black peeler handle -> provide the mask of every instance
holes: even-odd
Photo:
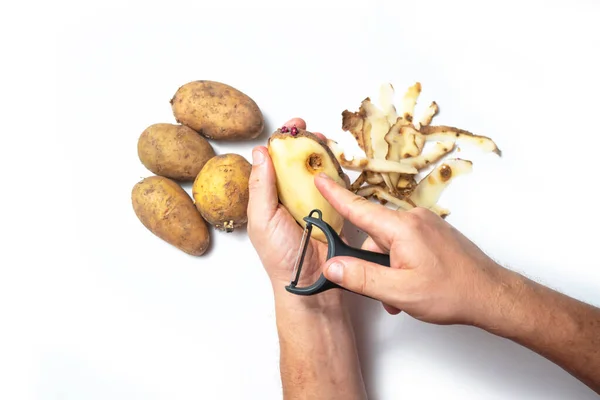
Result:
[[[379,264],[383,266],[390,267],[390,258],[388,254],[384,254],[355,248],[349,246],[345,243],[338,237],[337,241],[339,241],[336,245],[335,253],[332,257],[344,256],[358,258],[370,262]]]
[[[326,237],[328,246],[327,260],[339,256],[345,256],[357,258],[370,262],[379,264],[386,267],[390,267],[390,259],[389,255],[351,247],[342,241],[333,228],[322,219],[322,214],[320,210],[314,210],[304,219],[307,225],[314,225],[321,229]],[[320,293],[330,289],[338,288],[350,291],[330,281],[321,273],[316,282],[309,286],[300,288],[292,284],[286,286],[286,291],[299,295],[312,295]],[[316,213],[319,217],[312,217]]]

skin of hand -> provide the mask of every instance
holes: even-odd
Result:
[[[343,217],[370,235],[362,248],[390,254],[390,268],[348,257],[334,257],[323,265],[323,272],[328,279],[350,290],[382,301],[389,312],[395,314],[401,310],[422,321],[439,324],[463,324],[476,326],[496,335],[507,338],[532,350],[560,366],[600,394],[600,309],[576,300],[538,284],[497,264],[473,243],[447,222],[429,210],[418,208],[407,211],[395,211],[360,197],[340,186],[325,175],[315,177],[315,183],[320,192]]]
[[[253,150],[253,165],[249,182],[248,235],[272,284],[274,295],[277,327],[280,344],[280,369],[284,399],[311,399],[316,398],[339,399],[367,399],[355,344],[354,332],[339,289],[312,296],[298,296],[287,292],[284,287],[289,284],[294,264],[304,230],[278,201],[275,171],[266,147],[259,146]],[[304,261],[300,284],[313,283],[321,272],[320,266],[326,257],[327,245],[311,238]],[[285,124],[290,129],[293,125],[306,130],[306,122],[296,117]]]

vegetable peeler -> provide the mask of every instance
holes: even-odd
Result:
[[[379,264],[388,267],[390,266],[390,260],[389,255],[351,247],[344,243],[340,237],[330,225],[322,219],[322,211],[315,209],[310,212],[308,216],[303,218],[306,223],[292,275],[292,279],[289,285],[285,287],[288,292],[298,295],[312,295],[320,293],[330,289],[337,288],[348,290],[330,281],[321,273],[317,281],[310,285],[305,287],[297,287],[304,259],[310,239],[313,225],[322,230],[327,240],[328,250],[326,260],[338,256],[348,256]]]

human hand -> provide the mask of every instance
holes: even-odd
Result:
[[[253,150],[253,166],[249,181],[248,234],[272,283],[274,293],[276,321],[280,348],[280,370],[284,398],[367,399],[366,395],[349,314],[343,303],[340,290],[332,290],[312,296],[299,296],[287,292],[285,288],[289,283],[303,233],[302,228],[278,200],[275,171],[266,147],[259,146]],[[309,242],[302,269],[300,285],[304,286],[314,282],[321,273],[321,263],[326,259],[327,245],[311,238]],[[298,129],[307,129],[304,120],[296,118],[285,124],[290,130],[295,124]]]
[[[253,150],[253,165],[249,183],[248,226],[248,235],[274,287],[281,290],[290,283],[293,267],[302,237],[303,230],[287,210],[278,202],[275,173],[273,165],[266,148],[261,145]],[[301,283],[313,283],[321,272],[320,265],[326,257],[327,248],[325,244],[314,239],[310,239],[302,269]],[[306,124],[301,118],[294,118],[285,124],[289,129],[294,125],[300,129],[306,129]],[[323,134],[315,133],[323,138]]]
[[[328,279],[350,290],[382,301],[389,313],[396,314],[401,310],[420,320],[440,324],[475,324],[486,314],[490,296],[493,297],[506,270],[494,262],[473,243],[447,222],[431,211],[421,208],[416,208],[409,211],[395,211],[367,200],[341,187],[325,176],[318,175],[314,182],[321,193],[342,216],[370,235],[363,245],[364,249],[390,254],[391,268],[348,257],[335,257],[324,263],[323,272]]]

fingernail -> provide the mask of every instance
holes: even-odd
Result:
[[[319,177],[323,179],[331,180],[331,178],[326,174],[322,172],[318,174]]]
[[[265,158],[263,153],[262,152],[258,150],[254,150],[252,153],[253,164],[256,165],[262,164],[263,163]]]
[[[327,278],[331,281],[335,283],[342,283],[343,277],[343,273],[344,265],[339,262],[335,262],[330,265],[329,264]]]

